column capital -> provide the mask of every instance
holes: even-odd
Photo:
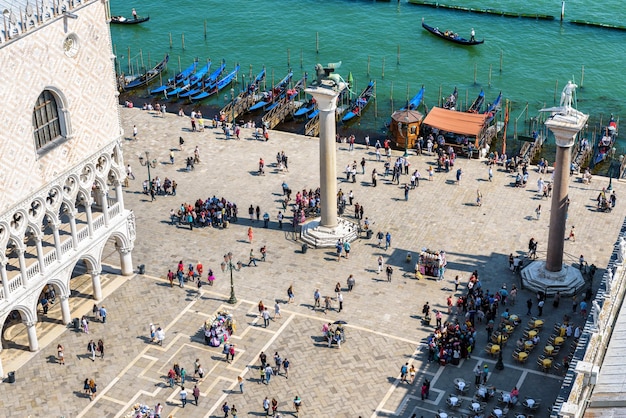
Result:
[[[100,275],[102,272],[102,268],[93,268],[95,269],[90,269],[86,272],[89,274],[93,276],[96,275]]]
[[[122,255],[126,255],[131,253],[132,252],[134,247],[133,246],[129,246],[127,247],[119,247],[119,251]]]
[[[38,321],[29,320],[25,320],[21,322],[27,327],[30,328],[35,326],[37,322]]]
[[[63,301],[67,300],[71,297],[70,296],[69,294],[66,295],[64,294],[59,296],[60,300]]]

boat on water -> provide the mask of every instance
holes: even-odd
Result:
[[[183,93],[188,91],[201,81],[204,76],[208,73],[211,67],[212,63],[210,59],[205,65],[180,83],[171,90],[166,90],[163,92],[166,100],[172,96],[173,100],[177,99],[179,94]]]
[[[500,106],[502,98],[502,92],[499,92],[499,94],[494,102],[487,106],[487,108],[484,113],[484,114],[488,115],[487,119],[486,119],[485,123],[488,124],[494,119],[497,113],[497,112],[500,108]]]
[[[313,97],[312,99],[305,103],[296,110],[293,115],[294,118],[301,118],[306,116],[313,112],[317,107],[316,101]]]
[[[293,76],[293,71],[289,71],[286,77],[280,81],[273,87],[271,91],[264,92],[259,101],[250,107],[249,111],[253,111],[270,106],[283,94],[287,87]]]
[[[259,89],[261,82],[265,79],[266,75],[266,70],[264,66],[262,70],[258,75],[257,73],[257,75],[253,81],[249,84],[246,90],[246,94],[249,95],[254,95]]]
[[[123,16],[111,16],[110,24],[115,24],[126,24],[124,25],[138,24],[149,21],[150,17],[148,16],[142,17],[138,16],[134,18],[127,18]]]
[[[197,95],[200,93],[213,87],[216,82],[218,78],[223,72],[226,66],[225,61],[222,61],[220,67],[215,70],[210,74],[198,80],[191,85],[190,89],[178,95],[179,98],[185,98]]]
[[[593,167],[599,164],[611,155],[617,136],[617,123],[612,114],[608,124],[598,135],[598,139],[595,147],[594,154],[591,165]]]
[[[163,60],[157,64],[151,69],[142,74],[134,76],[123,76],[121,79],[120,88],[125,91],[140,87],[146,85],[152,81],[161,74],[166,67],[169,60],[169,54],[166,54]]]
[[[354,119],[360,117],[367,106],[371,101],[374,96],[375,81],[370,81],[366,87],[361,93],[350,107],[348,111],[342,118],[342,122],[345,123],[349,122]]]
[[[476,45],[484,43],[484,39],[479,41],[474,39],[467,39],[460,36],[456,33],[452,31],[448,30],[442,31],[437,27],[433,27],[426,24],[422,18],[422,27],[429,32],[436,36],[456,44],[469,46],[472,45]]]
[[[455,110],[456,102],[457,104],[458,94],[458,90],[456,86],[455,87],[453,93],[444,100],[443,107],[444,109]]]
[[[237,64],[234,70],[230,73],[221,79],[216,82],[211,86],[198,94],[190,97],[190,101],[198,101],[209,97],[212,95],[217,93],[223,89],[231,83],[237,76],[240,66],[241,65]]]
[[[404,107],[399,110],[413,110],[417,108],[421,103],[423,99],[425,91],[425,88],[422,84],[422,86],[418,93],[408,102],[407,106]]]
[[[172,78],[168,79],[167,82],[156,88],[150,91],[150,94],[158,94],[166,91],[166,90],[175,88],[179,84],[183,82],[191,76],[196,70],[198,62],[197,57],[190,66],[178,73]]]
[[[483,89],[481,89],[480,93],[474,101],[467,110],[468,113],[480,113],[484,100],[485,94]]]

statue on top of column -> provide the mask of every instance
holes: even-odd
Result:
[[[341,83],[345,83],[342,78],[339,74],[333,74],[335,70],[339,68],[342,62],[340,61],[336,63],[330,63],[325,67],[319,63],[315,65],[316,76],[317,78],[312,82],[312,86],[317,87],[323,87],[337,89],[342,90]]]
[[[573,95],[575,90],[578,86],[574,84],[570,79],[563,89],[561,96],[560,105],[562,107],[570,108],[572,107]]]

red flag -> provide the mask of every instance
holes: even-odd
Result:
[[[505,107],[504,125],[503,132],[503,137],[502,154],[506,154],[506,135],[509,118],[509,102],[507,99]]]

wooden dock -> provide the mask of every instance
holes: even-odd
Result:
[[[408,0],[408,3],[411,4],[435,8],[441,8],[476,13],[496,15],[505,17],[516,18],[522,18],[540,20],[555,20],[555,17],[551,15],[539,14],[510,12],[498,10],[490,8],[482,9],[463,6],[442,4],[437,2],[418,0]]]
[[[224,115],[227,122],[230,123],[234,120],[236,120],[238,116],[245,114],[255,102],[255,96],[246,92],[241,92],[235,99],[228,103],[221,109],[220,113]]]

